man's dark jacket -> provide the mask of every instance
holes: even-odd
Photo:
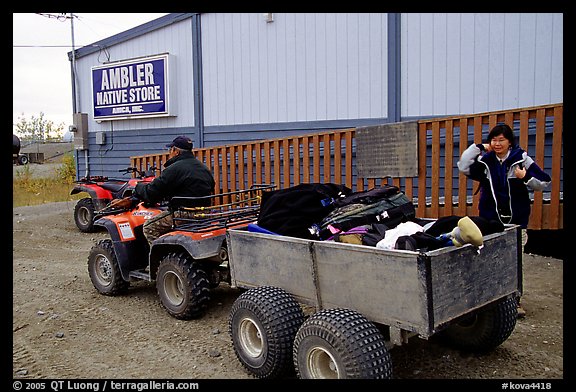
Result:
[[[137,184],[133,195],[137,198],[151,204],[170,199],[175,196],[192,197],[208,196],[214,194],[215,181],[211,172],[204,164],[194,157],[192,152],[185,151],[166,161],[161,175],[149,183],[139,183]]]

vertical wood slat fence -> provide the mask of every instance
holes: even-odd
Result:
[[[469,115],[418,120],[418,177],[367,179],[358,177],[355,173],[355,128],[305,135],[194,149],[197,158],[204,163],[213,171],[219,194],[245,189],[254,184],[275,184],[278,190],[303,183],[341,183],[354,190],[363,190],[387,183],[398,186],[417,205],[417,216],[435,218],[450,215],[477,215],[479,194],[474,194],[475,184],[456,170],[457,159],[472,142],[480,143],[495,124],[503,122],[511,126],[518,137],[519,143],[540,166],[544,168],[546,123],[552,123],[551,160],[552,185],[546,192],[551,196],[545,200],[541,191],[534,191],[531,219],[528,227],[532,229],[563,229],[563,203],[560,184],[562,168],[563,103]],[[154,165],[160,168],[168,157],[167,151],[162,153],[131,157],[131,165],[143,169]],[[529,150],[529,131],[535,127],[534,145]]]

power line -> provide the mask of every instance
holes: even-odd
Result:
[[[73,15],[69,15],[65,13],[61,13],[56,15],[55,14],[43,13],[35,13],[38,15],[43,16],[49,18],[56,19],[62,22],[64,22],[68,19],[74,18],[78,18],[78,16],[71,14]]]
[[[66,47],[64,48],[69,48],[72,46],[69,44],[67,45],[13,45],[13,48],[59,48]],[[89,44],[91,45],[81,45],[79,46],[86,47],[102,47],[99,45]]]
[[[65,22],[71,19],[79,19],[78,15],[62,13],[57,14],[45,13],[36,13],[37,15],[49,18],[50,19],[55,19],[61,22]],[[70,44],[66,45],[13,45],[13,48],[70,48]],[[83,46],[95,46],[93,45],[80,45]]]

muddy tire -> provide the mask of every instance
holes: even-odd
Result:
[[[202,317],[206,312],[210,298],[209,282],[206,272],[185,253],[170,253],[164,257],[159,266],[156,279],[156,285],[159,297],[163,306],[170,315],[178,319],[188,320]]]
[[[486,352],[491,350],[503,343],[512,333],[515,327],[517,318],[517,300],[511,297],[465,318],[458,322],[450,326],[445,330],[439,333],[440,340],[455,348],[467,351],[476,352]]]
[[[97,231],[97,226],[94,226],[94,222],[95,210],[93,202],[91,198],[83,198],[78,201],[75,206],[74,211],[74,220],[76,225],[81,232],[89,233]]]
[[[234,351],[239,361],[250,373],[258,378],[276,378],[282,376],[294,374],[292,359],[293,342],[298,329],[304,321],[304,315],[302,309],[296,300],[284,290],[275,287],[263,286],[243,292],[237,299],[232,306],[229,318],[229,332],[232,339]]]
[[[298,377],[304,379],[388,379],[392,377],[392,365],[390,353],[385,346],[385,339],[375,325],[358,312],[346,309],[325,309],[310,316],[301,326],[294,341],[293,361]]]
[[[100,294],[112,296],[123,294],[128,290],[129,282],[125,281],[122,277],[120,269],[114,249],[112,241],[109,239],[99,240],[91,249],[88,258],[88,272],[93,285],[97,289]]]

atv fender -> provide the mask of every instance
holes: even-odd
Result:
[[[122,241],[115,222],[105,217],[95,220],[94,225],[104,227],[108,232],[112,241],[122,276],[123,280],[130,281],[130,271],[145,269],[148,265],[148,258],[149,246],[144,236],[141,226],[135,228],[135,239],[128,241]]]
[[[226,238],[225,233],[218,235],[210,235],[202,239],[194,238],[198,235],[192,235],[188,232],[179,231],[175,231],[166,234],[153,241],[150,252],[150,270],[151,278],[155,280],[156,271],[161,260],[167,253],[172,252],[184,251],[191,256],[194,260],[211,262],[218,265],[224,261],[222,257],[222,248],[226,246],[225,243]]]
[[[77,193],[85,192],[89,194],[93,201],[96,211],[105,207],[109,201],[113,199],[112,194],[107,190],[103,189],[99,187],[93,187],[82,185],[75,185],[71,191],[69,195],[79,194]]]

